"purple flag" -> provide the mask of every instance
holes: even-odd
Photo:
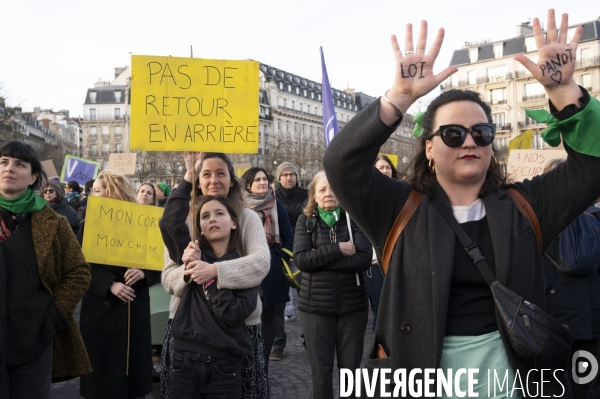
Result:
[[[322,48],[321,46],[320,48],[322,67],[322,96],[323,118],[323,126],[326,148],[335,135],[339,130],[338,122],[337,122],[332,95],[332,92],[329,81]]]

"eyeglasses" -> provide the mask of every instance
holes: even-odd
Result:
[[[496,123],[480,123],[475,125],[468,129],[461,125],[455,124],[439,126],[439,128],[433,135],[439,134],[445,144],[449,147],[453,148],[461,146],[465,142],[467,133],[471,133],[474,141],[478,146],[487,146],[493,143],[496,131]]]
[[[43,190],[43,194],[53,194],[55,193],[55,189],[45,189],[47,190]]]

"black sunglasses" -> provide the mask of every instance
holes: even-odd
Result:
[[[493,143],[496,131],[496,123],[479,123],[468,129],[462,125],[454,124],[440,126],[439,128],[433,135],[439,134],[446,145],[453,148],[461,146],[465,142],[467,133],[471,133],[474,141],[478,146],[487,146]]]
[[[47,189],[43,191],[44,194],[48,194],[47,193],[51,194],[55,193],[55,190],[53,189]]]

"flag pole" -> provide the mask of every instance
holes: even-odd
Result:
[[[130,324],[131,314],[131,301],[126,302],[128,306],[127,321],[127,346],[126,367],[126,376],[128,376],[129,367],[130,349],[130,328],[131,322]]]
[[[332,94],[332,90],[330,84],[324,58],[324,53],[322,47],[320,47],[320,51],[322,68],[322,89],[323,129],[326,148],[330,142],[340,129],[337,121]],[[346,217],[348,232],[350,237],[350,241],[354,244],[353,239],[349,212],[346,212]],[[356,272],[356,278],[357,286],[360,286],[360,281],[359,274]]]

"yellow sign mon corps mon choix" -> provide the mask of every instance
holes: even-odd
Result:
[[[259,128],[259,62],[253,61],[217,60],[152,56],[132,56],[131,135],[131,149],[153,151],[210,151],[232,153],[254,153],[258,152]]]

